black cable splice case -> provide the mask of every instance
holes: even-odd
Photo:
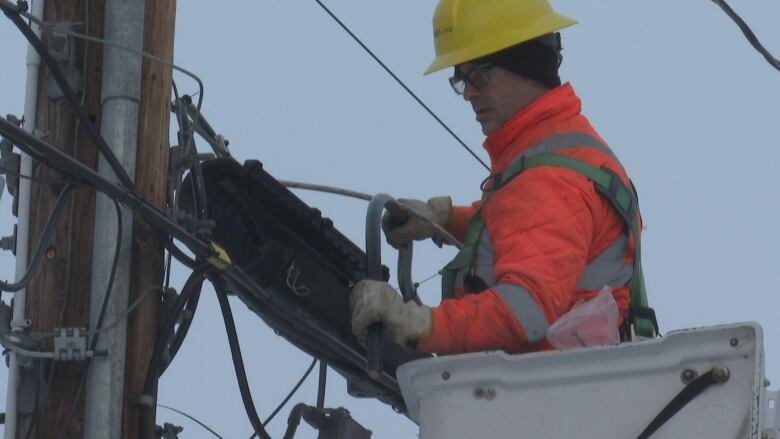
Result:
[[[202,168],[205,185],[208,216],[216,223],[211,239],[224,248],[234,264],[244,271],[256,288],[230,285],[233,292],[274,330],[299,348],[327,363],[347,379],[349,393],[354,396],[378,398],[403,412],[405,408],[395,378],[395,370],[399,365],[422,356],[408,352],[386,339],[384,346],[384,376],[379,380],[372,380],[365,372],[366,349],[352,333],[348,300],[352,286],[358,281],[367,277],[366,253],[332,226],[332,221],[322,216],[319,210],[310,207],[265,171],[259,161],[248,161],[243,165],[230,159],[218,159],[203,163]],[[182,186],[180,204],[186,210],[193,211],[191,179],[187,178]],[[388,278],[388,270],[383,266],[384,278]]]

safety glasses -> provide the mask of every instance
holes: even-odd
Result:
[[[465,92],[465,87],[467,83],[473,87],[478,89],[486,85],[490,79],[489,71],[494,67],[492,64],[481,64],[472,69],[464,75],[461,75],[456,71],[454,75],[448,79],[453,89],[457,94],[461,95]]]

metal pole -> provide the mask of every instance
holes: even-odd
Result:
[[[138,132],[138,114],[140,95],[142,65],[140,56],[107,45],[104,50],[101,109],[101,133],[125,170],[131,177],[135,176]],[[90,300],[90,328],[95,329],[98,324],[113,260],[105,255],[114,255],[115,245],[122,245],[117,271],[103,321],[114,321],[126,310],[128,299],[133,220],[132,211],[122,209],[123,225],[121,242],[117,242],[117,219],[111,200],[99,193],[96,198],[96,215],[93,248],[92,290]],[[127,328],[126,321],[100,334],[97,349],[108,350],[110,354],[107,358],[92,360],[87,379],[84,438],[121,438],[124,395],[124,382]],[[145,0],[107,0],[105,4],[104,27],[107,40],[138,50],[143,47]],[[99,172],[109,178],[119,180],[102,156],[99,165]]]
[[[23,278],[27,270],[30,226],[29,222],[31,187],[31,180],[19,178],[19,198],[17,222],[16,267],[15,276],[17,281]],[[39,54],[28,44],[26,89],[24,109],[24,123],[23,127],[31,133],[35,129],[37,112],[38,88],[38,81],[41,61]],[[4,432],[4,439],[16,439],[18,409],[17,408],[18,390],[20,372],[20,359],[17,354],[12,352],[10,358],[6,405],[6,416]],[[23,331],[26,326],[26,288],[14,293],[11,331]],[[21,153],[20,174],[25,175],[32,175],[33,160],[29,155]],[[33,3],[31,12],[33,16],[42,18],[45,0],[40,0]],[[32,28],[36,35],[40,35],[41,31],[39,26],[33,24]]]

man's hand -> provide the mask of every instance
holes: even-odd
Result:
[[[396,248],[413,240],[422,240],[430,238],[438,245],[442,245],[444,238],[431,222],[445,228],[448,221],[452,207],[451,197],[434,197],[425,202],[420,200],[410,199],[399,199],[398,202],[404,209],[409,211],[409,215],[400,218],[387,211],[383,216],[382,224],[388,243]]]
[[[404,302],[400,294],[391,286],[385,282],[369,280],[362,280],[353,288],[350,298],[350,305],[352,309],[352,329],[354,334],[359,337],[365,337],[369,326],[374,323],[382,323],[390,338],[398,344],[408,350],[413,351],[416,341],[430,334],[432,322],[431,317],[431,309],[423,305],[418,305],[414,302]]]

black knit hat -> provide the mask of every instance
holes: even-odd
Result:
[[[535,81],[551,89],[560,86],[561,82],[558,71],[562,58],[561,53],[560,34],[553,33],[503,50],[486,56],[474,62],[479,63],[488,63],[503,68],[516,74]]]

